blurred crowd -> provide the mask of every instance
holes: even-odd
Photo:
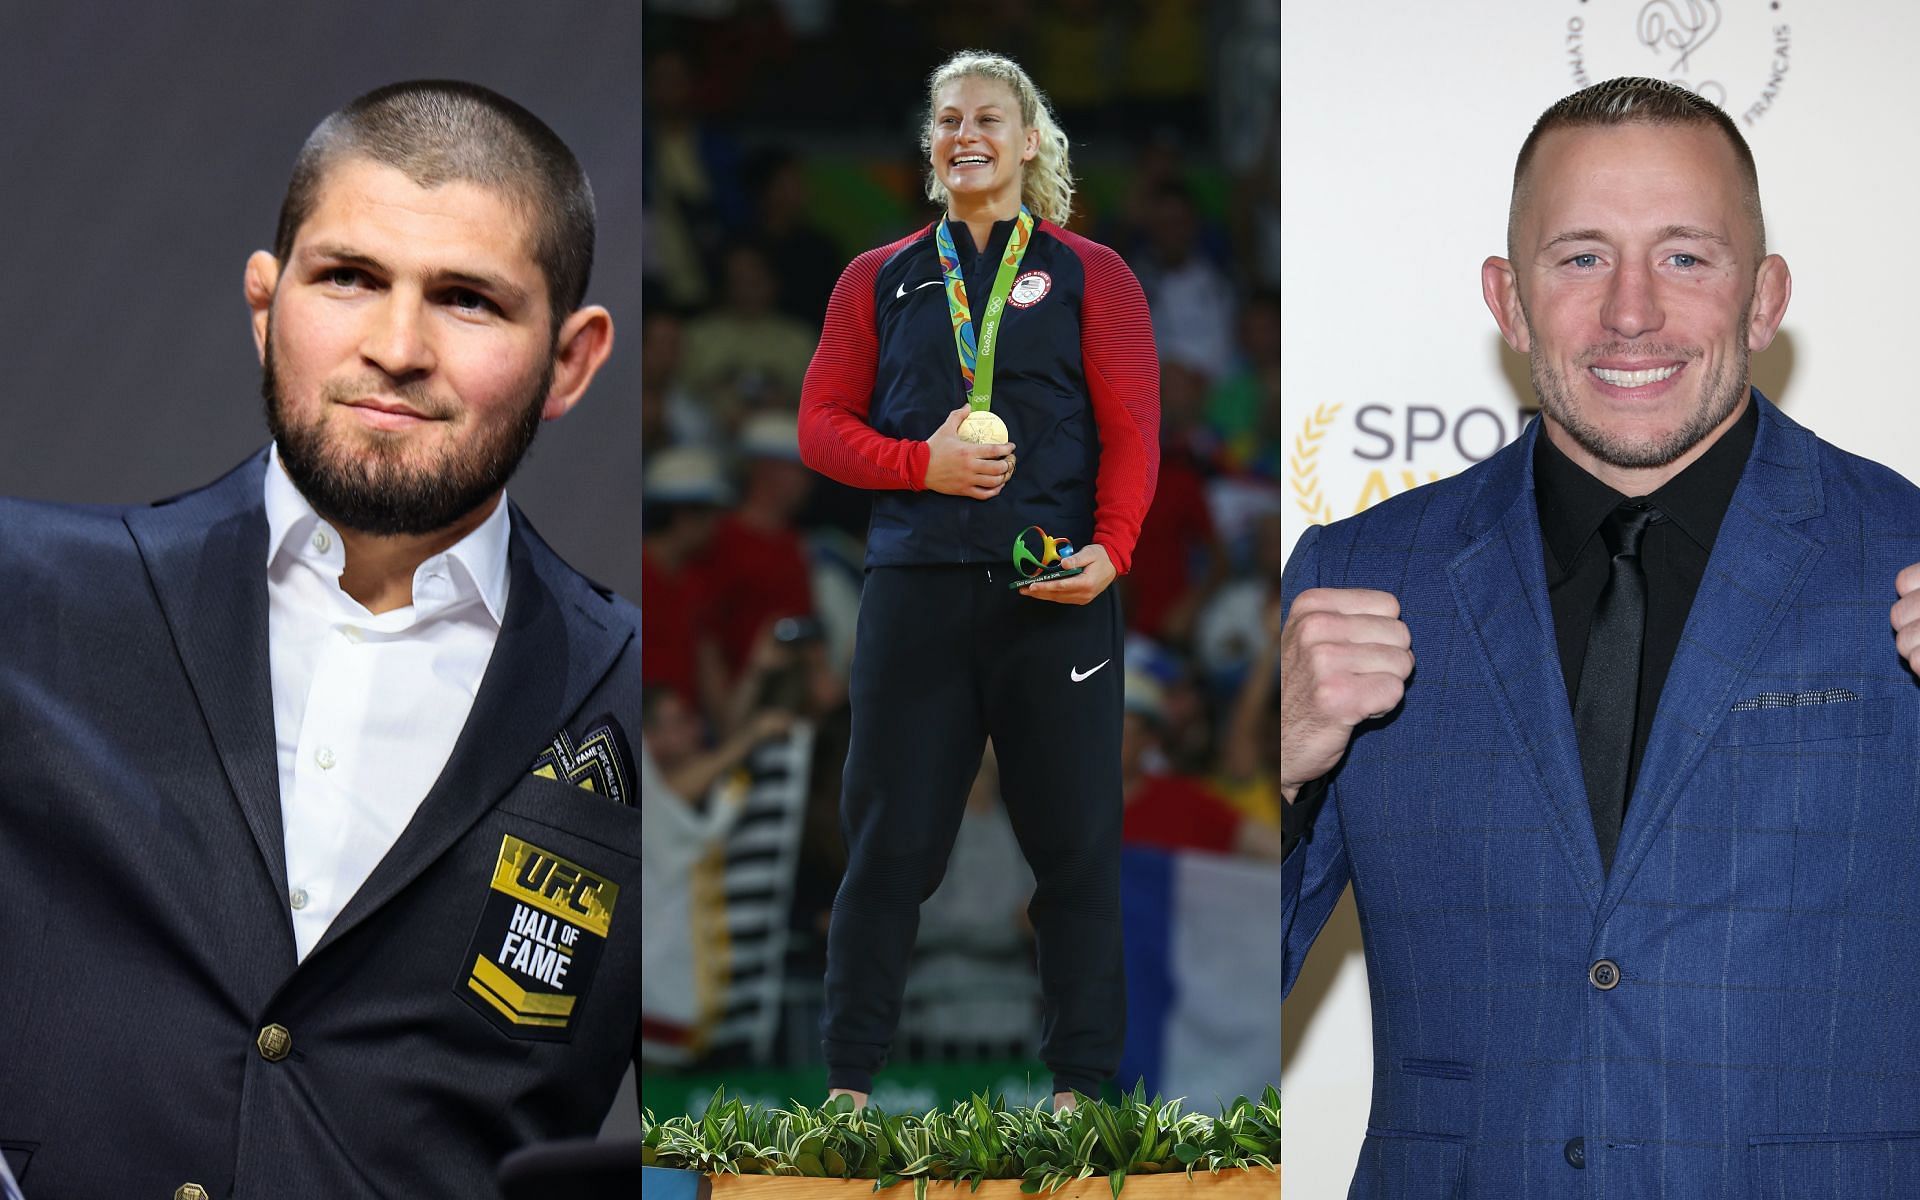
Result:
[[[824,932],[844,860],[836,816],[848,725],[847,675],[860,589],[868,496],[813,474],[798,461],[798,394],[838,272],[861,250],[905,235],[934,217],[922,194],[916,141],[926,73],[951,49],[981,45],[1019,58],[1054,100],[1081,178],[1073,228],[1120,251],[1146,290],[1161,361],[1162,461],[1157,493],[1121,591],[1128,624],[1123,745],[1127,842],[1173,850],[1278,859],[1279,395],[1277,39],[1275,1],[1205,5],[1179,0],[976,6],[961,17],[906,3],[830,3],[649,5],[644,136],[647,304],[642,319],[644,708],[642,729],[649,949],[648,1045],[659,1065],[728,1067],[770,1051],[727,1049],[710,1035],[727,1011],[728,961],[702,940],[701,895],[722,905],[751,785],[775,769],[761,753],[806,734],[787,879],[784,971],[791,986],[771,1055],[782,1065],[804,1065],[815,1037],[804,995],[824,970]],[[942,887],[925,906],[900,1042],[906,1054],[996,1059],[1031,1054],[1039,1006],[1024,908],[1032,884],[996,795],[999,770],[1047,770],[1047,764],[998,763],[988,751]],[[727,915],[704,917],[724,945]],[[667,924],[691,932],[685,940],[655,936]]]

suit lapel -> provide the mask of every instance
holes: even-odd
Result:
[[[1823,512],[1815,437],[1788,419],[1755,391],[1760,417],[1755,444],[1715,542],[1659,702],[1634,793],[1629,803],[1602,913],[1603,920],[1629,884],[1737,696],[1738,688],[1799,592],[1819,555],[1819,545],[1791,526]]]
[[[506,618],[471,711],[445,768],[396,842],[327,930],[309,960],[387,902],[443,854],[531,769],[536,759],[610,669],[631,635],[630,629],[605,623],[606,603],[554,555],[514,507],[510,557],[510,591]]]
[[[142,557],[191,686],[207,724],[223,770],[268,871],[282,896],[287,891],[268,647],[268,603],[266,573],[267,524],[262,503],[265,453],[255,456],[208,488],[126,514],[125,521]]]
[[[1462,515],[1460,528],[1469,545],[1447,565],[1460,619],[1492,680],[1494,700],[1539,783],[1538,794],[1553,831],[1590,907],[1598,907],[1603,878],[1560,664],[1547,592],[1532,474],[1534,439],[1540,435],[1537,418],[1522,437],[1490,461],[1487,478]]]

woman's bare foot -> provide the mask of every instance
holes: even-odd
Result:
[[[836,1088],[829,1091],[828,1101],[840,1096],[849,1096],[853,1098],[855,1111],[863,1109],[867,1104],[869,1097],[868,1093],[848,1089]]]
[[[1054,1093],[1053,1104],[1055,1113],[1071,1110],[1077,1106],[1074,1093],[1063,1091]]]

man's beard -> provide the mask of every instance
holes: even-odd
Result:
[[[1703,440],[1729,416],[1748,393],[1750,353],[1743,339],[1735,339],[1736,353],[1731,362],[1723,362],[1701,381],[1699,407],[1676,429],[1652,441],[1632,441],[1599,428],[1585,419],[1578,405],[1571,382],[1543,359],[1540,340],[1528,325],[1532,348],[1529,357],[1531,382],[1544,412],[1566,431],[1581,448],[1601,462],[1619,469],[1657,468],[1671,464]],[[1589,359],[1608,357],[1679,360],[1691,367],[1702,359],[1676,346],[1630,343],[1596,348],[1588,354]]]
[[[321,388],[321,411],[311,422],[295,425],[288,418],[275,367],[272,331],[269,325],[262,389],[268,425],[288,475],[318,515],[337,527],[377,536],[420,536],[448,528],[492,498],[510,479],[534,440],[555,371],[551,351],[536,384],[516,411],[492,426],[476,430],[477,443],[463,451],[447,450],[426,467],[406,466],[406,444],[401,436],[371,430],[365,440],[325,430],[326,413],[338,402],[377,392],[392,394],[427,417],[452,415],[425,387],[372,380],[365,387],[330,382]]]

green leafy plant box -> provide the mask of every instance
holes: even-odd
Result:
[[[874,1106],[856,1111],[845,1094],[820,1107],[763,1108],[717,1092],[701,1114],[655,1120],[650,1110],[642,1111],[642,1165],[700,1172],[712,1200],[863,1200],[879,1191],[894,1200],[958,1200],[962,1196],[1009,1200],[1039,1194],[1071,1200],[1141,1200],[1201,1194],[1221,1200],[1278,1198],[1282,1115],[1278,1090],[1270,1085],[1257,1102],[1238,1096],[1217,1118],[1181,1112],[1182,1098],[1147,1100],[1142,1083],[1113,1103],[1085,1097],[1064,1111],[1005,1106],[1004,1097],[975,1094],[945,1110],[890,1115]]]
[[[1126,1175],[1120,1200],[1172,1200],[1176,1197],[1200,1197],[1209,1200],[1280,1200],[1280,1170],[1255,1167],[1196,1171],[1190,1180],[1185,1173]],[[883,1200],[914,1200],[914,1182],[906,1179],[876,1194],[872,1179],[824,1179],[766,1175],[710,1174],[711,1200],[863,1200],[876,1195]],[[928,1200],[1034,1200],[1022,1194],[1020,1179],[981,1181],[977,1193],[970,1184],[930,1180],[925,1192]],[[1038,1200],[1113,1200],[1109,1177],[1098,1174],[1069,1183],[1057,1191],[1038,1193]]]

